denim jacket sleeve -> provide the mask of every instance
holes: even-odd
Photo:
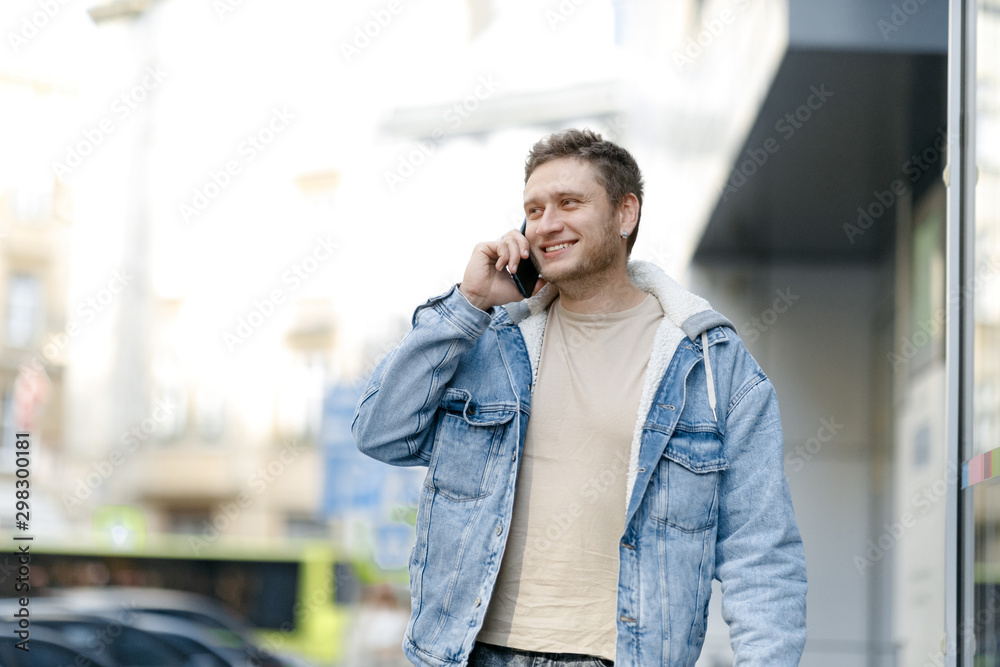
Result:
[[[790,494],[783,467],[783,441],[777,399],[773,386],[757,366],[755,372],[732,393],[727,421],[726,452],[730,467],[721,483],[719,495],[719,521],[716,548],[716,577],[722,582],[722,613],[730,628],[730,637],[735,656],[734,666],[798,666],[806,638],[806,573],[803,546],[793,512]]]
[[[434,418],[438,405],[463,353],[472,348],[491,323],[491,315],[471,305],[456,285],[443,295],[431,299],[415,311],[410,332],[377,366],[364,390],[354,415],[352,431],[359,450],[369,456],[390,464],[404,466],[425,465],[429,462],[434,438]]]

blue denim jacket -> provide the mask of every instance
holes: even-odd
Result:
[[[693,666],[703,646],[713,576],[721,581],[723,615],[729,624],[736,665],[797,666],[805,640],[806,573],[803,550],[784,473],[780,419],[774,388],[725,319],[650,263],[629,263],[631,282],[660,299],[665,315],[653,343],[631,456],[619,557],[616,663],[617,667]],[[414,665],[466,665],[493,590],[505,545],[548,306],[556,295],[554,286],[547,286],[532,298],[484,312],[472,306],[455,287],[417,308],[408,336],[377,366],[357,406],[352,429],[361,452],[392,465],[428,465],[416,517],[416,539],[409,562],[412,609],[402,649]]]

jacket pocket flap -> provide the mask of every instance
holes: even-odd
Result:
[[[515,406],[503,403],[478,402],[466,389],[449,388],[445,392],[440,404],[442,410],[462,418],[471,425],[484,426],[504,424],[510,421],[516,414]]]
[[[723,454],[723,444],[717,433],[710,431],[675,431],[669,440],[663,455],[673,461],[696,473],[703,473],[724,470],[728,468],[729,464]]]

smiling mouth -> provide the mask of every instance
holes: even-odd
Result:
[[[565,242],[554,245],[542,247],[543,253],[549,253],[558,251],[563,249],[569,247],[576,242]]]

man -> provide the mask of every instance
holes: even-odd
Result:
[[[393,465],[428,465],[416,519],[416,541],[409,562],[412,608],[402,650],[416,665],[694,665],[703,645],[712,577],[719,579],[737,665],[797,665],[805,639],[805,562],[783,469],[781,426],[774,389],[726,319],[651,264],[628,260],[639,222],[644,187],[639,169],[629,152],[589,131],[568,130],[543,139],[532,148],[526,163],[524,201],[527,228],[475,246],[461,283],[417,309],[409,335],[378,365],[357,407],[353,429],[360,450]],[[522,301],[508,273],[530,257],[541,271],[533,296]]]

